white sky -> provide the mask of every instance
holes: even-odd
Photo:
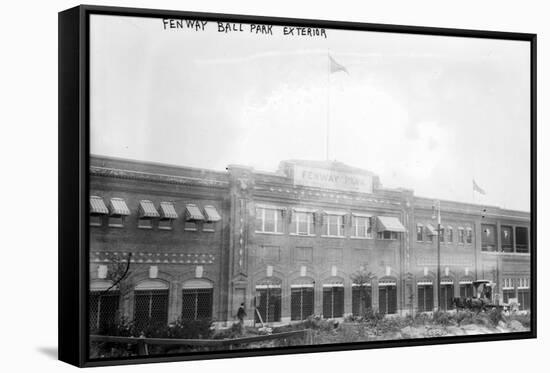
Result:
[[[185,29],[164,30],[162,19],[92,15],[91,21],[91,153],[95,154],[221,170],[233,163],[252,166],[260,170],[275,171],[281,160],[293,158],[324,160],[328,101],[331,134],[330,158],[377,173],[384,186],[412,188],[418,196],[472,202],[472,177],[487,192],[486,196],[475,195],[475,202],[528,211],[530,199],[529,44],[524,42],[334,30],[326,30],[327,38],[284,36],[281,29],[274,26],[272,36],[249,34],[247,24],[243,33],[219,33],[216,23],[209,22],[204,32]],[[350,72],[327,74],[328,50]]]

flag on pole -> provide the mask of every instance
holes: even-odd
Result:
[[[349,73],[345,66],[342,65],[335,61],[333,57],[329,55],[328,55],[330,62],[330,73],[335,73],[341,71],[342,71],[348,74],[349,76]]]
[[[473,186],[473,191],[476,192],[481,193],[479,194],[485,195],[486,193],[476,182],[473,178],[472,180]]]

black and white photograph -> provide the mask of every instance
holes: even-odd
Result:
[[[119,358],[220,351],[530,332],[531,320],[531,221],[530,42],[522,41],[338,29],[324,27],[209,21],[202,19],[90,15],[90,94],[89,241],[89,359]]]

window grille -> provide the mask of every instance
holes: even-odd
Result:
[[[441,303],[441,308],[444,312],[445,311],[452,309],[452,302],[454,295],[454,286],[450,284],[446,285],[442,285],[440,293],[441,298],[440,305]]]
[[[134,307],[134,322],[138,330],[142,331],[150,327],[157,325],[167,325],[168,307],[168,290],[136,290],[134,293],[135,302]]]
[[[256,289],[257,296],[256,301],[256,307],[262,318],[263,322],[275,322],[280,321],[281,315],[281,288],[273,288],[267,287],[269,288]],[[260,322],[257,313],[255,313],[255,322]]]
[[[418,312],[429,312],[433,311],[434,306],[433,285],[418,285]]]
[[[182,292],[182,319],[187,320],[209,319],[212,318],[213,293],[213,289],[184,289]]]
[[[334,318],[343,316],[344,304],[344,287],[323,287],[323,316],[326,318]]]
[[[389,285],[385,286],[379,286],[379,312],[383,314],[395,314],[397,310],[397,294],[395,285]]]
[[[516,227],[516,252],[521,253],[527,253],[529,252],[528,241],[528,232],[527,228],[523,227]]]
[[[299,287],[297,288],[291,288],[291,320],[303,320],[314,313],[314,291],[313,287]]]
[[[518,289],[518,295],[519,309],[522,310],[529,310],[530,308],[530,289]]]
[[[473,297],[473,285],[471,284],[461,284],[459,288],[460,292],[460,297],[466,298],[471,297]]]
[[[361,303],[362,301],[364,306],[363,311],[367,311],[367,310],[372,308],[372,290],[370,286],[362,286],[364,287],[357,286],[353,286],[352,289],[352,314],[356,316],[361,316]]]
[[[511,298],[516,298],[515,294],[515,290],[513,289],[506,289],[508,290],[503,290],[503,302],[508,304]]]
[[[113,291],[105,292],[103,291],[92,291],[89,295],[89,330],[95,332],[102,332],[115,324],[119,306],[119,291]]]

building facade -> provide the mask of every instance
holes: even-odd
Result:
[[[90,170],[90,328],[97,329],[122,316],[144,327],[153,323],[165,324],[178,319],[212,318],[221,323],[232,322],[241,303],[246,305],[248,322],[287,322],[304,319],[313,314],[333,318],[359,313],[364,306],[386,314],[400,314],[433,311],[441,296],[441,308],[450,309],[452,297],[467,296],[473,293],[472,282],[479,279],[495,281],[497,295],[505,302],[516,297],[522,309],[528,309],[530,302],[530,213],[441,200],[441,235],[437,231],[437,223],[433,218],[433,200],[415,196],[412,190],[383,188],[377,175],[336,162],[283,161],[276,172],[260,172],[248,167],[230,164],[224,172],[93,156]],[[438,239],[440,243],[440,292],[436,285]]]

